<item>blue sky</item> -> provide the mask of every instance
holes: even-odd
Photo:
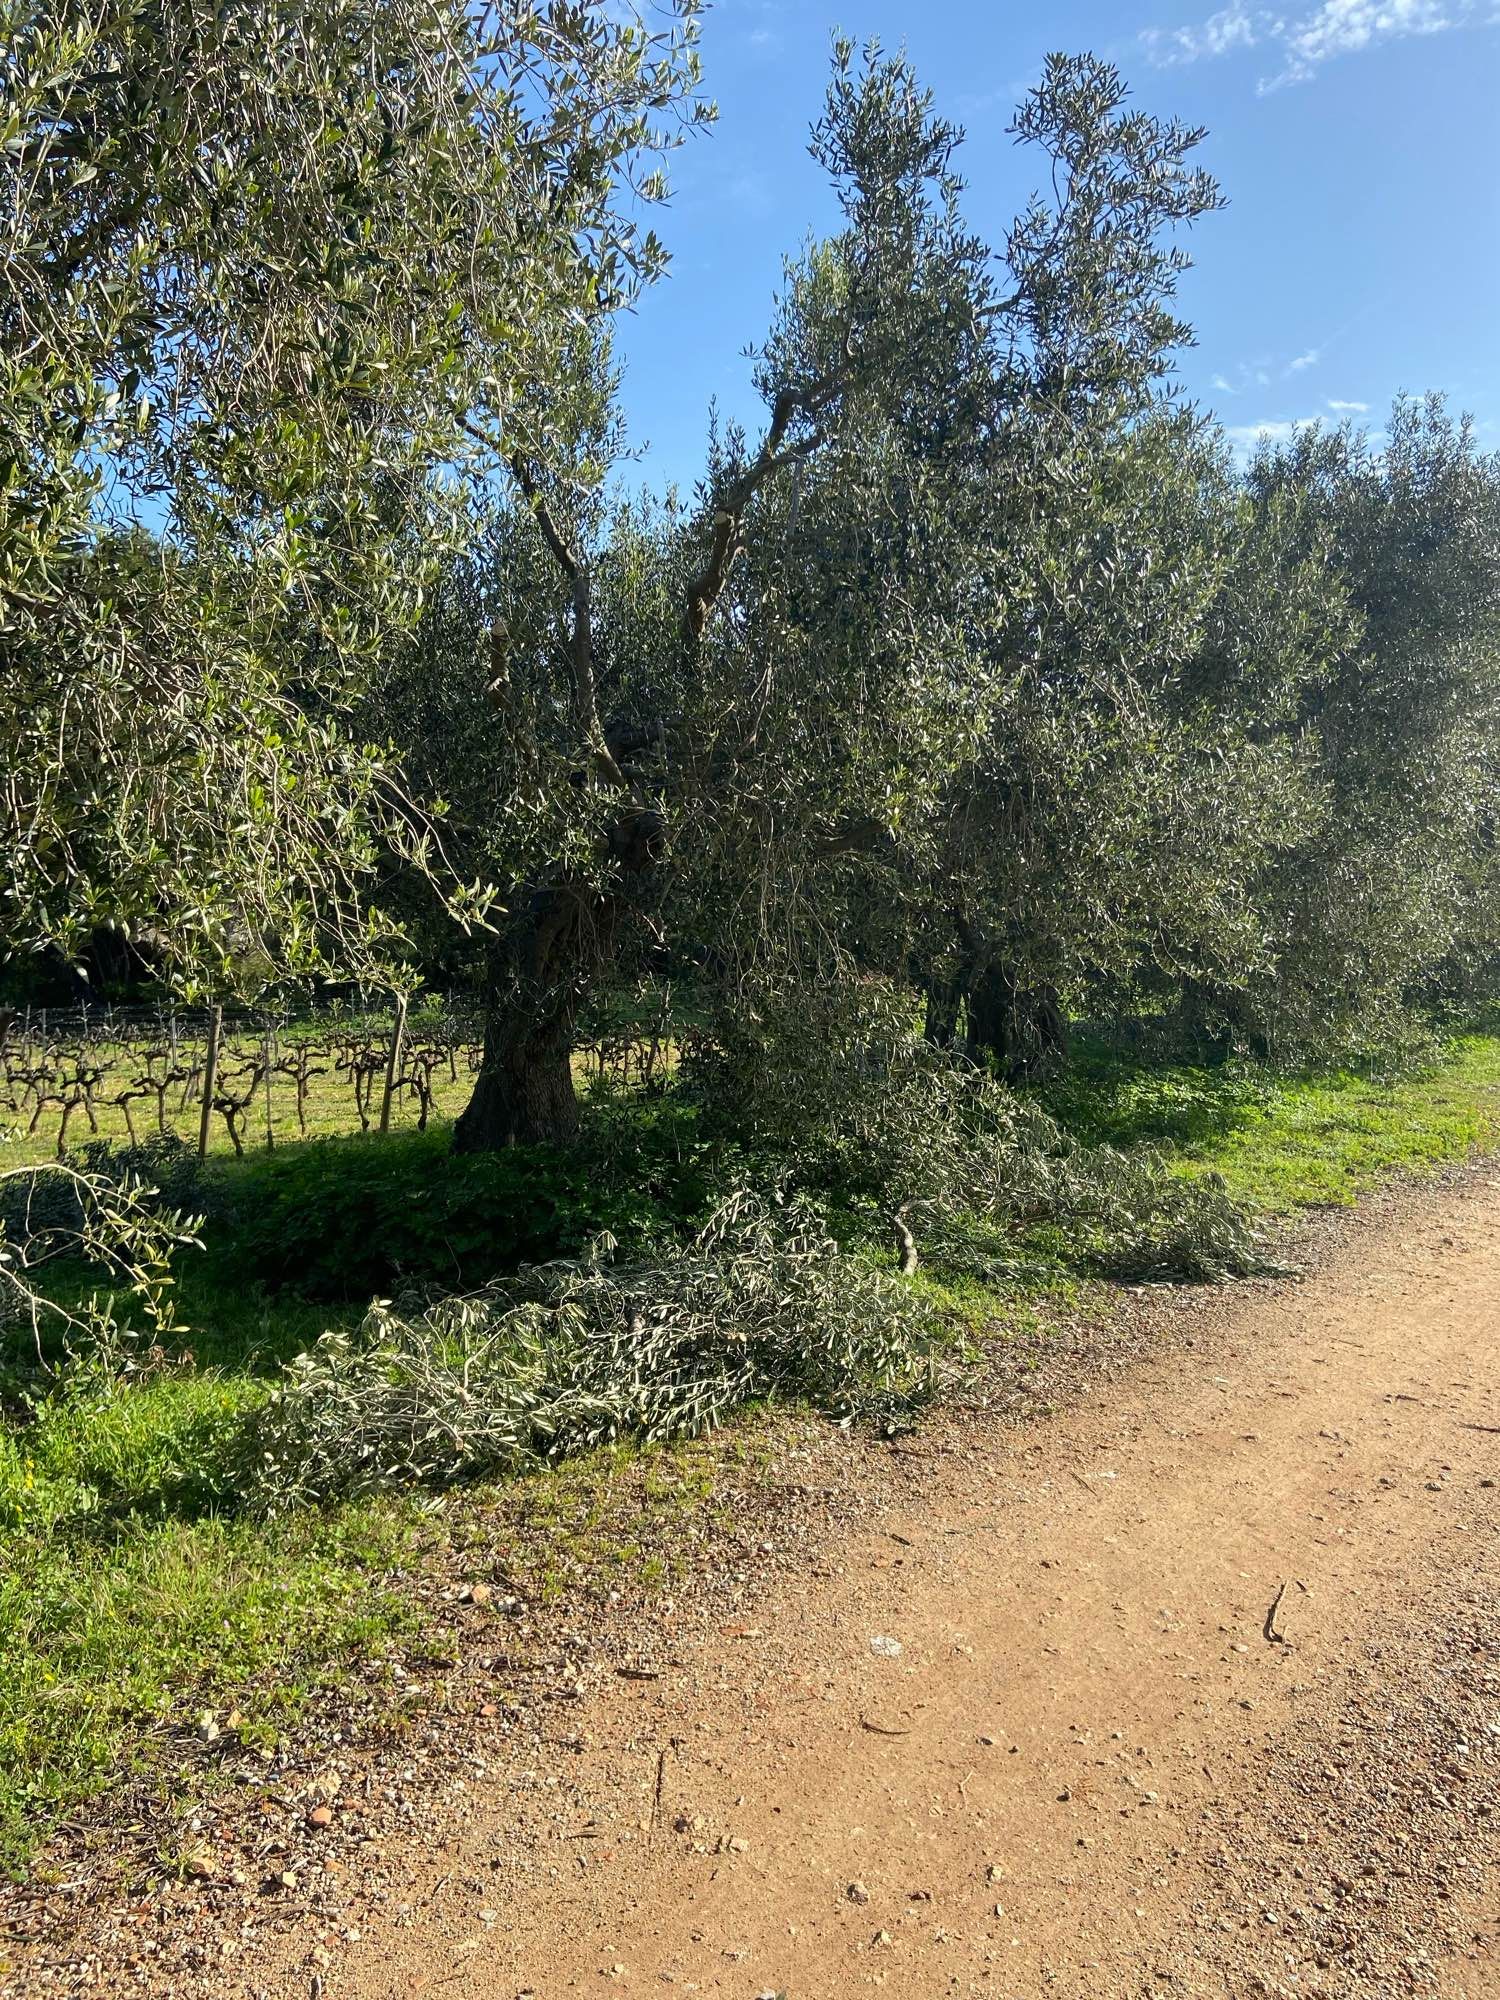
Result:
[[[1182,301],[1199,343],[1180,357],[1184,386],[1247,446],[1258,428],[1351,414],[1377,428],[1394,392],[1444,389],[1482,423],[1485,443],[1500,448],[1500,0],[1287,0],[1283,8],[1193,6],[1192,0],[1064,0],[1026,7],[995,0],[716,0],[702,36],[706,87],[720,105],[719,125],[673,157],[673,201],[655,220],[674,257],[672,271],[620,330],[625,405],[635,443],[649,443],[642,476],[690,484],[701,466],[709,402],[750,421],[757,409],[742,348],[764,335],[784,253],[835,218],[805,139],[821,102],[833,30],[906,48],[944,113],[967,128],[961,159],[971,226],[998,243],[1038,170],[1004,130],[1046,51],[1089,48],[1118,64],[1142,107],[1210,128],[1200,158],[1219,178],[1231,206],[1195,227]]]

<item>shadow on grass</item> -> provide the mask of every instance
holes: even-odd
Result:
[[[1270,1116],[1278,1100],[1283,1082],[1265,1071],[1231,1063],[1215,1066],[1184,1060],[1164,1064],[1159,1053],[1137,1053],[1097,1033],[1080,1036],[1068,1074],[1038,1091],[1039,1101],[1069,1134],[1082,1143],[1128,1150],[1149,1144],[1189,1152],[1206,1150]]]

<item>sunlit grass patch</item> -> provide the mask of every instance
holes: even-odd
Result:
[[[134,1512],[116,1521],[97,1521],[87,1513],[52,1519],[45,1531],[13,1529],[0,1537],[0,1868],[21,1869],[56,1817],[95,1795],[150,1751],[162,1732],[184,1727],[200,1708],[237,1705],[249,1719],[279,1720],[330,1680],[340,1662],[412,1620],[409,1605],[383,1578],[401,1556],[407,1532],[396,1509],[367,1507],[299,1517],[274,1528],[215,1514],[188,1519]]]
[[[1406,1077],[1346,1072],[1286,1076],[1252,1066],[1151,1065],[1093,1050],[1078,1072],[1046,1097],[1050,1108],[1078,1136],[1091,1143],[1158,1146],[1185,1171],[1217,1171],[1235,1196],[1261,1210],[1281,1214],[1306,1206],[1347,1204],[1392,1171],[1429,1172],[1500,1142],[1500,1036],[1468,1035],[1453,1039],[1430,1065]]]

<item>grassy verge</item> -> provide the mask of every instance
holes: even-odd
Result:
[[[1268,1214],[1287,1214],[1300,1207],[1350,1204],[1387,1173],[1424,1173],[1500,1143],[1500,1036],[1474,1034],[1454,1038],[1430,1067],[1397,1079],[1343,1072],[1282,1077],[1251,1069],[1150,1065],[1122,1058],[1096,1046],[1086,1050],[1067,1082],[1048,1093],[1048,1108],[1082,1140],[1128,1148],[1149,1143],[1164,1150],[1187,1171],[1217,1171],[1235,1195]]]
[[[436,1535],[455,1564],[481,1543],[538,1599],[569,1594],[600,1575],[648,1585],[668,1578],[662,1550],[676,1536],[688,1548],[711,1522],[724,1455],[756,1451],[753,1420],[722,1444],[639,1453],[619,1448],[509,1486],[501,1508],[483,1490],[447,1499],[439,1516],[413,1500],[350,1503],[261,1523],[237,1511],[228,1467],[242,1414],[267,1394],[279,1366],[342,1312],[287,1291],[265,1295],[235,1279],[229,1262],[213,1255],[183,1268],[184,1346],[124,1384],[53,1390],[0,1374],[0,1548],[0,1868],[22,1870],[51,1825],[143,1760],[170,1768],[172,1741],[206,1710],[239,1709],[246,1728],[275,1732],[297,1705],[334,1683],[344,1665],[418,1619],[406,1578]],[[1426,1073],[1391,1082],[1348,1074],[1271,1079],[1256,1072],[1153,1066],[1087,1048],[1069,1081],[1047,1093],[1048,1108],[1084,1141],[1164,1148],[1183,1173],[1218,1171],[1233,1191],[1267,1212],[1351,1200],[1385,1172],[1430,1169],[1500,1142],[1500,1035],[1458,1039]],[[919,1278],[971,1321],[1001,1314],[1020,1324],[1039,1293],[1069,1283],[1061,1245],[998,1293],[969,1278],[944,1289],[940,1272]],[[401,1141],[419,1163],[436,1141]],[[644,1529],[668,1520],[675,1535],[634,1532],[632,1514]]]

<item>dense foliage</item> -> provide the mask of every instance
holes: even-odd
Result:
[[[280,1154],[203,1193],[239,1282],[329,1300],[486,1281],[563,1256],[573,1275],[322,1350],[291,1402],[315,1429],[364,1368],[376,1435],[456,1366],[534,1374],[542,1400],[503,1416],[518,1439],[564,1388],[604,1397],[610,1427],[653,1426],[642,1383],[603,1385],[631,1344],[594,1335],[640,1291],[684,1308],[653,1350],[670,1382],[743,1311],[754,1258],[901,1318],[871,1260],[1016,1277],[1049,1231],[1077,1269],[1206,1279],[1253,1269],[1262,1251],[1222,1187],[1173,1177],[1152,1154],[1079,1144],[1020,1087],[1059,1073],[1079,1017],[1147,1017],[1209,1057],[1395,1046],[1434,1011],[1494,999],[1500,970],[1500,469],[1439,400],[1398,404],[1383,435],[1313,429],[1243,466],[1173,382],[1184,233],[1221,204],[1194,130],[1135,111],[1116,70],[1092,56],[1052,57],[1014,122],[1042,188],[995,247],[965,220],[960,141],[904,60],[840,41],[811,147],[838,200],[839,227],[790,261],[757,362],[761,430],[712,425],[695,493],[625,496],[611,318],[665,263],[634,209],[662,194],[658,156],[699,121],[695,0],[653,11],[649,28],[612,3],[321,0],[305,9],[1,4],[7,193],[0,275],[0,714],[6,954],[88,966],[120,935],[135,980],[268,999],[311,977],[457,989],[484,1021],[472,1099],[449,1133]],[[113,1217],[121,1266],[151,1297],[174,1217],[128,1166],[59,1167],[57,1196],[90,1246]],[[640,1100],[580,1112],[577,1056],[586,1021],[628,1014],[649,987],[661,1062]],[[23,1267],[51,1241],[26,1213],[0,1235],[15,1302],[41,1309]],[[716,1358],[712,1406],[800,1377],[777,1357],[744,1375]],[[746,1239],[694,1234],[725,1199],[762,1218]],[[575,1262],[600,1229],[625,1247],[613,1278]],[[810,1304],[787,1320],[822,1395]],[[210,1098],[243,1149],[235,1077]]]
[[[582,355],[549,464],[522,463],[440,585],[414,645],[393,655],[378,698],[405,741],[412,786],[451,802],[447,833],[467,872],[496,884],[507,914],[482,955],[429,928],[422,943],[432,965],[476,982],[489,1012],[486,1061],[459,1142],[480,1148],[576,1133],[570,1055],[583,1002],[651,971],[689,981],[728,1037],[793,1002],[814,1037],[870,984],[924,999],[928,1039],[1013,1082],[1063,1062],[1070,1016],[1151,1011],[1209,1046],[1296,1059],[1334,1038],[1346,1051],[1392,1040],[1415,1009],[1484,995],[1495,957],[1493,731],[1500,473],[1439,404],[1397,406],[1386,439],[1316,430],[1238,470],[1223,440],[1172,388],[1178,229],[1218,205],[1215,185],[1190,162],[1202,135],[1134,114],[1115,72],[1091,59],[1055,60],[1016,120],[1049,185],[995,255],[963,224],[957,143],[903,62],[841,48],[814,148],[838,190],[847,227],[794,263],[759,368],[769,416],[762,440],[716,432],[696,497],[610,501],[609,467],[620,440],[606,338]]]
[[[578,317],[614,307],[661,268],[661,246],[629,216],[631,183],[647,200],[661,191],[654,161],[696,88],[692,0],[649,35],[600,5],[454,4],[454,0],[315,0],[311,6],[9,0],[0,9],[0,707],[3,936],[8,953],[81,949],[100,927],[121,928],[154,963],[220,988],[377,957],[391,927],[365,892],[373,860],[391,844],[424,865],[433,849],[430,817],[401,788],[381,739],[351,727],[352,705],[384,643],[416,615],[435,563],[458,546],[473,464],[527,435],[523,411],[561,379]]]
[[[904,60],[840,41],[811,148],[837,199],[838,225],[790,260],[757,359],[760,426],[710,423],[694,491],[632,494],[610,329],[667,255],[645,224],[670,146],[712,114],[699,92],[696,0],[0,0],[0,1867],[16,1868],[149,1737],[180,1776],[186,1716],[265,1744],[344,1653],[391,1638],[417,1527],[425,1608],[438,1550],[471,1575],[478,1515],[500,1573],[543,1572],[569,1487],[612,1480],[636,1442],[683,1440],[767,1399],[895,1426],[999,1328],[1024,1371],[1046,1311],[1089,1279],[1210,1282],[1268,1267],[1262,1211],[1348,1200],[1380,1173],[1493,1147],[1500,1043],[1458,1044],[1439,1084],[1393,1078],[1403,1055],[1500,999],[1500,469],[1441,399],[1398,403],[1382,431],[1310,427],[1244,465],[1174,381],[1185,236],[1220,206],[1196,130],[1139,113],[1107,62],[1054,56],[1013,124],[1039,189],[997,245],[966,220],[961,141]],[[528,1472],[617,1441],[624,1449],[468,1511],[421,1490]],[[587,1510],[613,1586],[654,1559]],[[638,1465],[640,1492],[691,1478],[677,1451]],[[100,1024],[100,993],[145,1007]]]

